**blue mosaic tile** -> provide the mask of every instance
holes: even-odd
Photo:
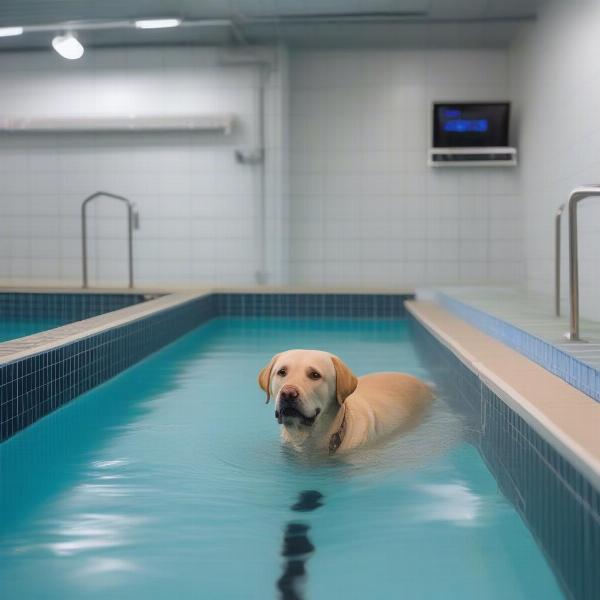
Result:
[[[298,318],[311,317],[354,318],[402,318],[406,315],[404,301],[414,296],[403,294],[349,294],[297,293],[268,294],[252,293],[241,294],[227,293],[216,294],[219,308],[219,314],[224,316],[257,317],[261,316]]]
[[[81,320],[119,309],[145,301],[147,296],[140,294],[114,293],[107,294],[85,293],[38,293],[0,292],[0,313],[5,320],[57,319],[66,323]]]
[[[494,393],[449,350],[441,344],[413,317],[409,316],[409,325],[418,351],[424,353],[428,364],[434,364],[433,376],[448,393],[448,400],[456,411],[463,416],[471,429],[471,439],[496,479],[502,492],[512,503],[530,529],[552,567],[567,597],[579,600],[595,600],[600,598],[600,570],[597,565],[600,554],[600,492],[566,459],[560,454]]]
[[[505,321],[443,294],[438,294],[438,301],[447,309],[462,319],[519,352],[592,398],[600,402],[600,370],[584,363],[573,356],[557,348],[548,342]]]

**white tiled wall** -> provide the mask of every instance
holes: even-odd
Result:
[[[519,282],[522,275],[522,211],[514,169],[428,169],[425,156],[430,143],[431,102],[438,100],[503,100],[508,98],[508,57],[506,51],[362,51],[297,51],[291,55],[291,277],[295,283],[403,286],[443,283],[482,283]]]
[[[266,163],[266,189],[264,213],[264,236],[265,268],[270,283],[287,283],[289,279],[289,146],[289,58],[287,49],[279,48],[277,52],[277,68],[271,75],[266,91],[265,103],[267,115],[267,122],[265,146],[268,159]]]
[[[202,133],[30,134],[0,135],[0,281],[12,284],[79,284],[81,276],[80,204],[85,196],[100,189],[131,197],[139,208],[142,223],[133,243],[137,285],[189,286],[218,283],[254,284],[257,271],[267,270],[269,283],[407,286],[440,283],[492,283],[520,281],[522,262],[522,212],[513,169],[430,170],[425,165],[430,136],[430,110],[432,100],[494,100],[508,98],[507,52],[499,51],[294,51],[289,67],[286,50],[277,50],[277,67],[266,76],[266,202],[261,207],[259,167],[236,164],[233,150],[257,146],[258,70],[251,66],[221,66],[217,49],[166,48],[90,50],[82,61],[66,62],[50,51],[0,55],[0,116],[234,113],[239,121],[233,137]],[[127,267],[124,208],[109,200],[92,206],[90,225],[91,284],[116,285],[125,283]]]
[[[253,283],[256,271],[260,270],[256,223],[262,221],[258,191],[258,168],[235,163],[234,148],[252,148],[257,144],[258,72],[254,66],[218,66],[218,50],[167,48],[162,49],[90,50],[81,61],[65,61],[50,51],[0,55],[0,116],[31,116],[157,114],[161,115],[233,113],[239,121],[233,136],[202,133],[1,134],[0,139],[0,279],[11,284],[78,284],[81,280],[80,205],[84,197],[100,189],[129,197],[138,205],[142,226],[135,234],[134,248],[137,285],[198,285],[216,283]],[[117,285],[126,282],[127,272],[124,208],[113,200],[92,205],[90,224],[91,284]],[[285,52],[279,52],[277,69],[268,75],[266,112],[268,157],[267,204],[274,195],[285,205],[284,165],[286,114],[282,107],[282,84],[287,73]],[[279,244],[281,214],[272,211],[266,233],[270,244]],[[278,281],[285,271],[276,257],[268,266],[272,281]],[[267,256],[282,256],[268,247]]]
[[[554,3],[543,10],[538,21],[525,31],[510,53],[512,89],[518,111],[522,163],[520,186],[526,208],[526,278],[531,290],[549,295],[553,293],[554,237],[554,214],[558,205],[566,201],[572,188],[583,183],[600,183],[600,60],[600,3],[593,1],[574,0],[568,3]],[[590,199],[580,204],[579,215],[580,243],[580,291],[582,315],[600,321],[600,199]],[[567,311],[567,234],[565,217],[563,233],[563,305]]]

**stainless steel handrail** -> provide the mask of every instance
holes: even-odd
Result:
[[[566,204],[562,203],[558,208],[555,215],[555,313],[557,317],[560,316],[560,303],[561,281],[561,220]]]
[[[96,198],[104,196],[124,202],[127,207],[128,229],[128,255],[129,277],[129,288],[133,288],[133,246],[132,241],[133,229],[139,229],[139,214],[135,209],[135,204],[126,198],[118,195],[102,191],[98,191],[88,197],[83,201],[81,209],[82,237],[82,256],[83,288],[88,288],[87,249],[87,229],[86,225],[87,215],[86,211],[88,203]]]
[[[571,193],[568,203],[569,225],[569,267],[570,289],[570,330],[566,337],[573,341],[581,341],[580,337],[579,320],[579,286],[578,263],[578,242],[577,219],[577,208],[580,201],[588,197],[596,196],[600,196],[600,185],[586,185],[575,188]]]

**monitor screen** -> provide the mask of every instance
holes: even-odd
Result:
[[[510,104],[503,101],[503,103],[434,103],[433,112],[433,147],[496,147],[508,146],[508,131]]]

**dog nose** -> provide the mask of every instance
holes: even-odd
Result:
[[[284,402],[289,404],[294,402],[298,399],[299,395],[298,391],[295,387],[291,386],[284,386],[280,392],[280,402]]]

